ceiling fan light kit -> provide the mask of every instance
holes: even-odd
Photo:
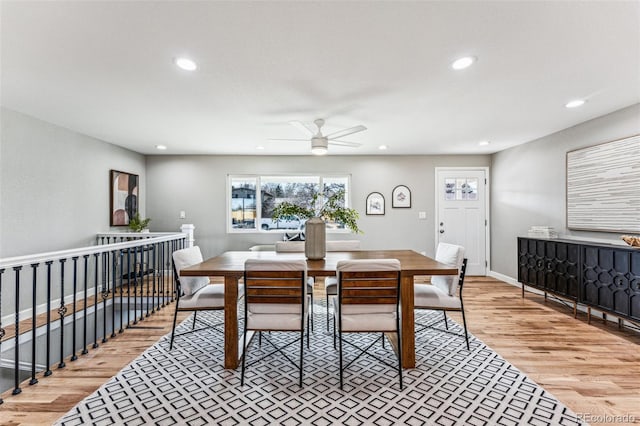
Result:
[[[328,141],[326,137],[313,137],[311,140],[311,154],[319,156],[326,155],[328,151]]]

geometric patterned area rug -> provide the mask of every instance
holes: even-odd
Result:
[[[400,391],[396,370],[370,357],[360,357],[344,374],[344,391],[339,388],[338,352],[333,347],[333,337],[326,330],[323,304],[318,300],[315,309],[315,330],[310,337],[310,348],[304,347],[304,387],[298,387],[298,370],[280,355],[274,355],[247,368],[244,386],[240,387],[240,367],[236,371],[223,369],[222,333],[209,329],[176,338],[173,350],[169,352],[169,335],[162,338],[95,392],[83,400],[55,423],[61,425],[148,425],[336,425],[584,425],[574,413],[479,340],[470,335],[470,350],[466,350],[465,338],[430,329],[416,335],[416,369],[404,369],[404,389]],[[258,347],[257,336],[250,346],[247,364],[272,350],[265,342]],[[389,345],[376,344],[377,355],[394,365],[397,361]],[[427,323],[442,316],[442,312],[416,311],[416,321]],[[281,344],[297,338],[292,333],[271,333],[270,337]],[[359,345],[364,345],[375,336],[358,334],[345,337]],[[357,351],[344,344],[344,365],[355,357]],[[198,313],[212,322],[220,322],[222,312]],[[292,344],[287,351],[292,359],[299,360],[299,344]],[[459,325],[449,319],[449,330],[463,333]],[[192,321],[189,317],[179,326],[182,331],[190,329]]]

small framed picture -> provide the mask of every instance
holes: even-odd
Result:
[[[392,196],[392,208],[411,208],[411,191],[407,186],[403,185],[398,185],[393,189]]]
[[[384,197],[381,193],[377,192],[372,192],[367,196],[366,203],[366,215],[385,215],[385,201]]]

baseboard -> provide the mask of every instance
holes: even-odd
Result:
[[[497,279],[515,287],[522,288],[522,284],[516,279],[506,275],[493,271],[488,271],[487,276]],[[532,293],[542,295],[544,294],[544,292],[532,287],[527,287],[525,291]]]
[[[516,286],[520,288],[521,284],[516,279],[500,273],[493,271],[489,270],[491,271],[488,271],[487,276],[489,276],[505,282],[511,285]]]
[[[487,276],[494,278],[519,288],[522,288],[522,284],[516,279],[500,273],[493,271],[488,271]],[[595,308],[592,308],[591,313],[591,317],[598,319],[603,319],[603,313]],[[544,295],[544,291],[531,287],[525,287],[527,293],[531,293],[540,295]],[[613,323],[617,322],[619,317],[614,314],[610,313],[606,313],[606,320]],[[578,303],[576,307],[578,311],[586,314],[588,310],[587,306]],[[628,320],[621,318],[621,320],[629,322]]]
[[[1,346],[2,350],[1,355],[11,351],[15,346],[15,336],[13,338],[3,341]],[[33,334],[30,329],[27,333],[20,333],[18,340],[18,345],[29,344],[32,340]],[[76,312],[75,320],[80,321],[85,316],[95,315],[94,311],[88,312],[84,309]],[[46,324],[43,324],[36,327],[36,339],[47,334],[47,329]],[[51,321],[49,328],[49,332],[54,332],[61,327],[61,324],[59,318]],[[73,323],[74,319],[73,313],[68,313],[64,318],[65,327]],[[113,299],[108,299],[106,302],[106,306],[113,306]],[[103,302],[99,302],[98,308],[103,310]],[[0,368],[4,360],[0,357]]]
[[[22,321],[31,319],[33,315],[33,308],[27,308],[20,311],[19,310],[18,321]],[[10,324],[15,322],[15,313],[11,313],[0,318],[0,323],[5,324]],[[42,303],[36,306],[36,316],[47,312],[47,303]],[[64,305],[68,305],[73,303],[73,294],[65,295],[64,300]],[[52,310],[56,307],[60,305],[60,298],[51,299],[50,306]],[[95,287],[87,288],[87,298],[92,298],[95,294]],[[77,291],[76,301],[79,302],[84,300],[84,291]]]

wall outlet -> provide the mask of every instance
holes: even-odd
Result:
[[[418,214],[419,219],[426,219],[426,212],[422,211]]]
[[[186,219],[186,212],[184,211],[180,211],[179,214],[179,218],[182,219]]]

